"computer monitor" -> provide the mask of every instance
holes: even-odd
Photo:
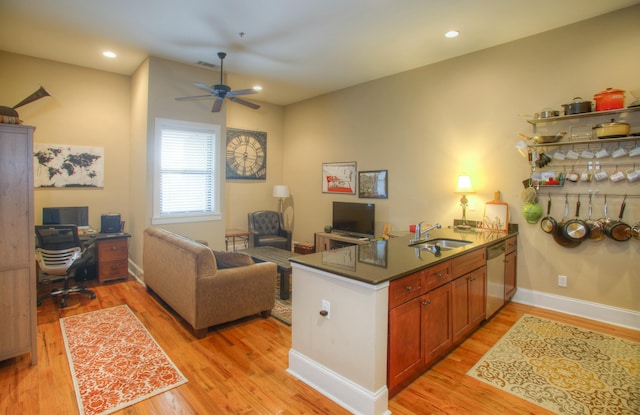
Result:
[[[88,218],[88,206],[81,206],[79,207],[43,207],[43,217],[42,221],[43,225],[68,224],[72,224],[85,229],[89,227]]]

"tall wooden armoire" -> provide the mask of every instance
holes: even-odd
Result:
[[[36,300],[37,292],[35,266],[33,160],[33,135],[34,127],[0,123],[0,361],[31,352],[31,364],[37,364],[37,323]]]

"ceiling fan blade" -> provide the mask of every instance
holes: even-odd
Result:
[[[180,101],[194,100],[205,99],[210,99],[215,97],[215,96],[211,94],[206,94],[208,95],[190,96],[188,96],[175,98],[175,100]]]
[[[228,97],[242,95],[255,94],[258,92],[257,91],[251,88],[252,89],[247,89],[230,91],[227,95]]]
[[[220,112],[222,106],[223,100],[223,98],[218,97],[214,102],[212,107],[212,111],[210,112]]]
[[[233,97],[229,97],[229,101],[230,100],[239,104],[240,104],[244,105],[253,109],[259,109],[260,107],[261,106],[254,103],[235,97],[231,96]]]
[[[194,82],[194,85],[200,88],[212,92],[210,93],[215,93],[215,90],[210,86],[200,82]]]

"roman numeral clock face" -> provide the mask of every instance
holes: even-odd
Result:
[[[230,129],[227,129],[226,164],[226,179],[241,179],[266,180],[266,132]]]

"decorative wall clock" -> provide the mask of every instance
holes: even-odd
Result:
[[[235,179],[266,180],[266,159],[267,151],[266,147],[267,133],[259,131],[244,130],[228,128],[226,140],[226,179]]]

